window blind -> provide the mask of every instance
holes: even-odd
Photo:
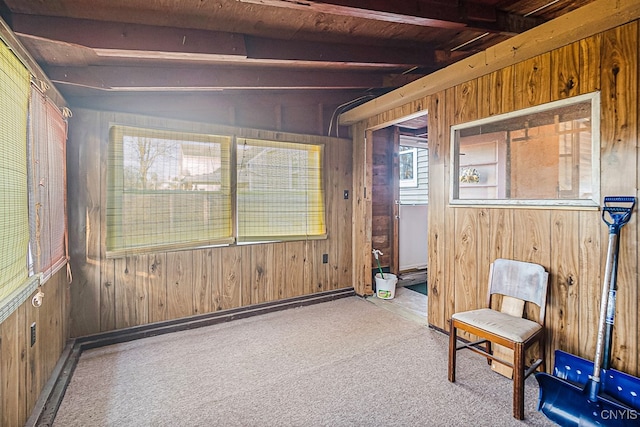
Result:
[[[323,145],[318,145],[239,138],[237,142],[237,192],[238,240],[242,242],[309,239],[326,237],[324,198],[322,175]]]
[[[227,244],[233,242],[230,159],[232,138],[228,136],[198,134],[146,129],[124,126],[112,126],[110,132],[107,202],[107,247],[108,255],[187,248],[216,244]]]
[[[66,155],[67,124],[61,112],[53,102],[44,96],[36,86],[32,85],[29,112],[29,143],[30,205],[31,250],[35,264],[35,271],[42,274],[43,282],[66,263],[65,235],[66,231],[66,212],[65,208],[66,190]]]
[[[25,283],[28,275],[27,258],[29,235],[27,167],[27,115],[30,79],[29,73],[6,45],[0,42],[0,242],[0,302]]]

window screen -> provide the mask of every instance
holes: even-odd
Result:
[[[24,284],[28,276],[27,259],[29,236],[27,167],[27,114],[30,79],[29,73],[7,47],[0,41],[0,215],[0,301]]]
[[[239,241],[259,241],[322,238],[326,236],[322,171],[323,146],[297,143],[269,141],[250,139],[237,139],[237,185],[238,237]]]
[[[112,126],[110,135],[107,206],[107,251],[112,254],[145,251],[151,249],[175,249],[233,242],[232,225],[230,166],[231,137],[144,129],[122,126]]]
[[[35,271],[43,274],[44,281],[66,263],[65,237],[66,233],[66,217],[65,202],[66,194],[65,151],[67,135],[67,124],[62,114],[55,104],[44,96],[36,87],[32,86],[30,108],[29,131],[30,148],[29,153],[30,199],[31,248],[35,264]]]

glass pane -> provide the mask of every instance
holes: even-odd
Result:
[[[245,241],[279,240],[289,238],[309,236],[320,236],[326,233],[324,218],[324,199],[321,170],[322,146],[304,144],[246,139],[238,141],[237,154],[237,174],[238,238]]]
[[[453,191],[453,200],[510,200],[533,201],[560,200],[598,200],[597,177],[594,171],[597,160],[593,152],[594,140],[598,135],[593,132],[593,119],[599,115],[593,114],[594,96],[581,97],[575,100],[564,101],[472,123],[453,127],[454,155],[454,169],[458,175]]]
[[[108,205],[108,250],[146,247],[158,247],[187,244],[192,247],[213,243],[221,239],[230,238],[232,233],[231,218],[230,173],[229,168],[230,138],[202,135],[181,134],[119,127],[123,130],[114,132]]]

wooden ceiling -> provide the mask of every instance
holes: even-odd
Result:
[[[320,90],[343,95],[340,99],[370,98],[403,85],[535,26],[589,3],[594,0],[397,0],[393,1],[371,0],[90,0],[0,0],[0,14],[66,99],[106,92],[124,93],[228,91],[234,93],[277,90],[291,95],[315,93]]]

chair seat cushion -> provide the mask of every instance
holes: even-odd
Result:
[[[469,311],[456,313],[451,317],[456,320],[494,334],[502,336],[514,342],[523,342],[533,335],[541,329],[541,325],[533,321],[519,317],[514,316],[491,309],[485,308]]]

